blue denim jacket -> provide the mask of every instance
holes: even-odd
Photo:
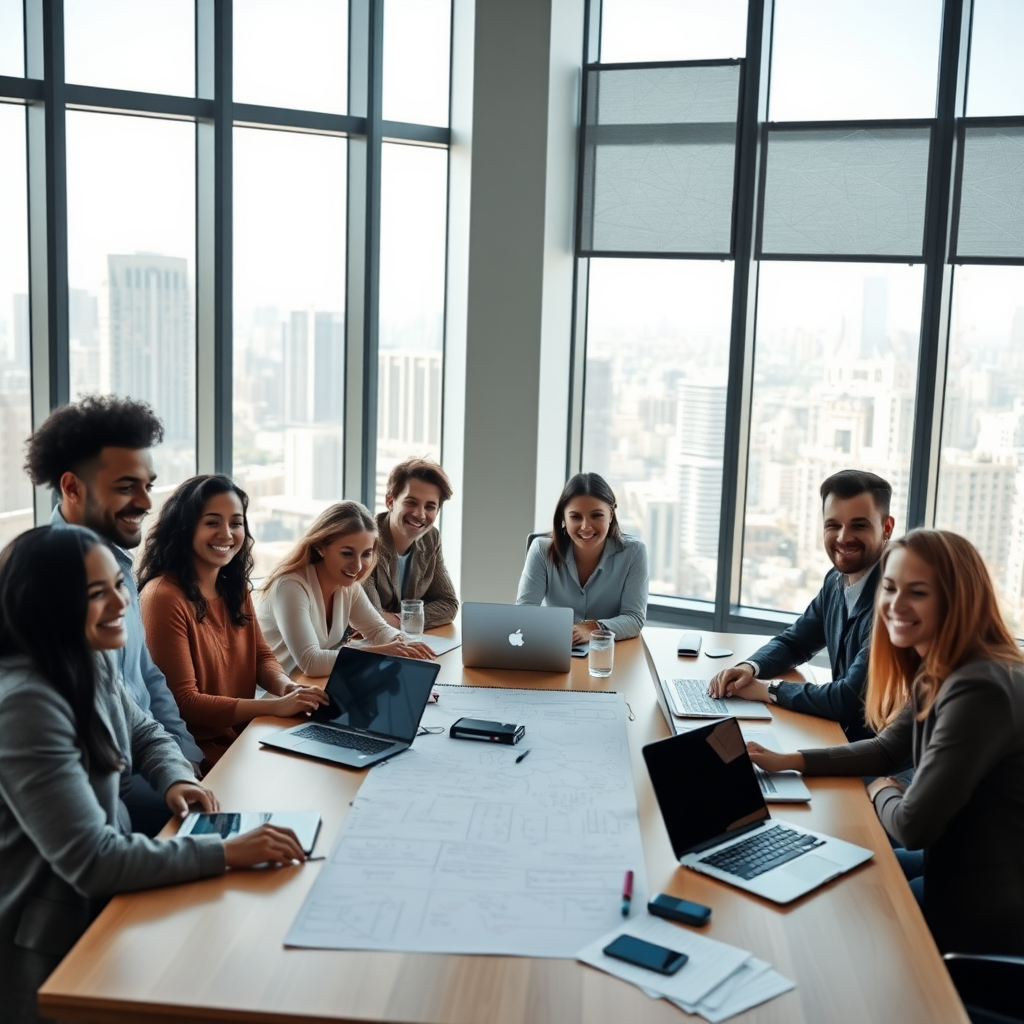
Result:
[[[870,641],[876,592],[880,577],[880,564],[876,564],[870,573],[852,614],[848,614],[841,573],[832,568],[826,576],[821,590],[797,621],[751,656],[750,661],[757,664],[759,678],[772,678],[808,660],[827,647],[834,681],[820,686],[784,682],[778,690],[777,704],[788,709],[838,721],[850,741],[867,738],[873,735],[864,723],[864,702]]]
[[[126,645],[115,653],[125,686],[137,705],[145,712],[149,713],[162,725],[177,743],[186,758],[197,765],[203,760],[203,754],[184,724],[174,698],[169,689],[164,675],[152,660],[146,645],[131,557],[119,547],[108,542],[108,546],[122,569],[130,602],[124,613],[127,637]],[[59,505],[52,510],[50,525],[54,527],[67,526]]]

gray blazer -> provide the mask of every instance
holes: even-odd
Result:
[[[893,722],[876,737],[844,746],[804,752],[807,775],[893,775],[911,755],[917,772],[905,793],[894,786],[881,789],[874,797],[875,808],[888,833],[908,849],[925,849],[924,911],[940,951],[1024,955],[1024,664],[979,660],[961,666],[946,678],[929,713],[918,722],[914,701],[907,705]]]
[[[157,841],[131,832],[127,810],[118,796],[122,773],[89,767],[70,705],[35,671],[27,657],[0,658],[0,1021],[35,1020],[35,989],[80,936],[105,900],[115,893],[159,886],[220,874],[226,867],[220,836],[183,837]],[[124,761],[124,773],[140,772],[160,794],[176,781],[195,781],[192,767],[163,727],[138,707],[118,679],[111,657],[101,656],[96,701],[98,711]]]

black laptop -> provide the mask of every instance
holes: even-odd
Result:
[[[407,749],[413,742],[440,666],[433,662],[382,655],[344,646],[339,650],[337,660],[325,688],[329,703],[318,708],[307,721],[261,740],[262,745],[355,768],[364,768]]]

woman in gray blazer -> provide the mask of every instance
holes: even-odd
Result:
[[[871,646],[865,707],[867,723],[879,735],[844,746],[776,755],[754,743],[748,744],[752,760],[766,770],[794,769],[817,775],[876,775],[867,790],[885,830],[905,849],[901,858],[905,872],[911,860],[906,851],[922,850],[918,878],[911,880],[939,948],[944,952],[1024,955],[1024,655],[1003,622],[988,572],[977,550],[965,539],[950,532],[920,529],[892,543],[883,557]],[[893,776],[911,755],[917,772],[909,785]]]
[[[646,548],[640,540],[623,534],[618,523],[616,497],[603,477],[593,473],[580,473],[569,479],[556,505],[551,536],[536,538],[529,549],[519,585],[516,603],[573,608],[574,614],[573,644],[586,643],[595,629],[610,630],[618,640],[637,636],[644,625],[648,596],[648,566]]]
[[[190,803],[217,810],[215,795],[196,781],[192,767],[163,727],[137,707],[116,675],[111,652],[125,644],[124,610],[127,604],[123,576],[114,556],[98,536],[86,529],[42,527],[20,535],[0,553],[0,1020],[10,1024],[37,1021],[35,992],[112,894],[213,876],[231,867],[306,859],[292,832],[267,828],[227,841],[208,835],[155,840],[131,832],[127,809],[118,796],[122,780],[139,771],[166,799],[170,813],[186,814]]]

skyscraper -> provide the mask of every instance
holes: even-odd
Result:
[[[147,253],[108,256],[108,277],[105,283],[105,323],[101,321],[101,336],[106,334],[100,379],[103,389],[149,402],[163,421],[166,443],[185,442],[192,445],[195,434],[195,342],[187,259]]]

